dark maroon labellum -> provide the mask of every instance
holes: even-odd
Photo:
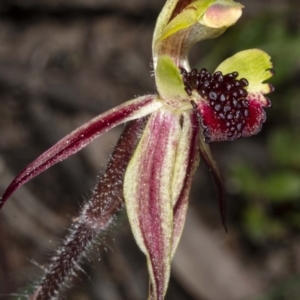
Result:
[[[182,68],[181,69],[181,73],[183,77],[183,81],[185,85],[185,89],[188,95],[191,96],[193,90],[196,90],[200,96],[207,100],[218,120],[224,123],[224,132],[227,136],[228,140],[233,137],[237,138],[240,137],[247,120],[250,116],[249,108],[249,103],[247,99],[248,93],[245,88],[248,84],[248,80],[244,78],[237,80],[238,72],[234,72],[224,75],[219,71],[212,74],[203,68],[199,72],[195,69],[189,72]],[[207,126],[208,124],[202,124]]]

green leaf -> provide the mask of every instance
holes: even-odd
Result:
[[[264,179],[263,186],[264,186],[262,191],[265,196],[265,198],[271,201],[276,202],[287,202],[293,200],[298,201],[300,198],[300,175],[296,173],[290,172],[285,171],[285,172],[274,173]]]
[[[270,154],[271,153],[273,161],[277,164],[284,166],[289,166],[300,169],[300,154],[299,156],[300,151],[299,134],[288,129],[277,129],[272,132],[270,137],[268,141],[268,146]]]
[[[259,242],[263,242],[270,238],[281,238],[285,231],[285,227],[280,221],[269,217],[266,213],[264,208],[261,204],[255,203],[257,204],[253,204],[247,208],[244,215],[245,229],[248,235],[254,240]]]

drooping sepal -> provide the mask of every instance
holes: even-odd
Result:
[[[102,134],[122,123],[139,118],[143,117],[160,108],[162,104],[155,95],[147,95],[131,100],[96,117],[75,130],[66,136],[46,151],[24,169],[11,183],[8,187],[0,200],[0,208],[2,207],[10,195],[20,187],[34,177],[43,172],[55,164],[65,159],[79,151]]]
[[[199,134],[199,149],[201,154],[201,158],[203,158],[211,173],[214,179],[217,191],[221,219],[225,230],[227,233],[226,214],[226,206],[225,191],[223,179],[221,173],[215,160],[214,159],[209,146],[206,142],[204,134],[200,129]],[[201,117],[197,105],[194,101],[191,101],[195,114],[195,117],[199,125],[201,122]]]
[[[227,232],[227,228],[226,215],[227,207],[225,195],[225,189],[223,179],[220,171],[216,162],[213,157],[209,146],[205,141],[204,135],[201,131],[200,133],[199,145],[201,156],[201,158],[203,158],[210,171],[215,182],[215,183],[219,205],[219,209],[222,223],[226,232]]]
[[[182,129],[177,149],[176,160],[174,166],[174,174],[172,180],[173,217],[172,253],[172,257],[173,257],[177,248],[184,226],[188,204],[189,194],[194,174],[199,163],[200,158],[199,155],[199,124],[197,116],[195,113],[186,112],[182,114]]]
[[[167,288],[170,274],[170,264],[182,232],[185,219],[189,192],[193,175],[199,162],[198,139],[199,127],[194,114],[184,113],[180,116],[174,114],[168,110],[161,110],[152,114],[138,146],[129,164],[125,175],[124,186],[124,196],[129,219],[135,239],[147,258],[150,280],[150,294],[149,299],[163,299]]]
[[[163,299],[167,289],[170,273],[172,246],[173,222],[173,210],[171,190],[172,178],[177,146],[180,135],[180,117],[175,115],[169,111],[161,110],[152,114],[149,120],[139,144],[129,164],[125,175],[124,184],[124,195],[128,216],[135,239],[138,245],[147,258],[151,289],[149,299]]]

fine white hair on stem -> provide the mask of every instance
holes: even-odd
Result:
[[[120,138],[110,159],[106,170],[93,190],[91,197],[82,208],[79,217],[74,219],[68,234],[63,243],[51,260],[50,264],[46,269],[44,276],[38,285],[35,292],[29,299],[32,300],[57,300],[63,290],[66,289],[71,280],[78,272],[82,270],[80,263],[94,244],[98,241],[97,237],[108,229],[113,222],[117,213],[123,208],[123,180],[126,167],[128,163],[140,137],[141,132],[146,124],[147,118],[141,119],[129,122]]]

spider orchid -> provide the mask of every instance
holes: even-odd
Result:
[[[158,18],[153,37],[152,49],[154,70],[157,94],[143,96],[127,102],[96,117],[69,134],[45,152],[23,170],[11,183],[2,197],[1,206],[14,191],[34,177],[59,162],[76,153],[95,139],[117,125],[129,122],[121,136],[111,157],[106,170],[93,192],[91,197],[72,226],[71,232],[49,267],[31,299],[55,299],[67,280],[72,276],[78,267],[80,259],[97,234],[107,228],[116,214],[125,203],[132,231],[138,245],[147,258],[150,281],[149,288],[149,300],[163,300],[167,290],[170,273],[170,265],[179,241],[184,226],[192,178],[199,163],[200,155],[208,165],[217,183],[222,220],[225,227],[225,208],[222,179],[216,164],[212,157],[208,143],[216,141],[230,141],[258,133],[266,117],[263,107],[270,107],[270,101],[264,95],[272,91],[272,86],[263,82],[273,75],[270,57],[263,51],[255,49],[240,52],[221,63],[212,74],[205,69],[189,69],[188,54],[190,49],[196,42],[217,37],[240,18],[243,6],[231,0],[168,0]]]

